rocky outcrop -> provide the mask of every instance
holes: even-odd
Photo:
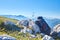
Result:
[[[53,31],[58,32],[56,33],[60,32],[60,24],[56,25],[53,29]]]
[[[55,38],[58,37],[60,38],[60,24],[59,24],[57,25],[53,28],[53,29],[51,33],[51,36]]]
[[[35,34],[39,32],[40,33],[39,27],[33,22],[35,21],[29,20],[25,20],[24,22],[22,21],[21,20],[20,25],[21,25],[25,28],[20,31],[26,33],[27,32],[31,34],[33,34],[31,33]]]
[[[42,18],[44,17],[38,17],[36,21],[35,20],[35,24],[37,24],[38,25],[41,32],[42,33],[49,35],[50,35],[51,29],[44,19]]]
[[[27,28],[31,30],[32,30],[33,34],[40,33],[40,32],[45,34],[49,35],[51,31],[51,29],[43,18],[44,17],[38,17],[38,18],[35,22],[32,20],[31,19],[27,20],[23,20],[17,23],[18,25],[22,25],[22,26]],[[25,28],[24,29],[25,31]],[[47,32],[47,30],[48,30],[48,31]]]

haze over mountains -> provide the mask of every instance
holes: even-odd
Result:
[[[45,18],[45,20],[51,28],[52,28],[58,24],[60,24],[60,19],[56,18],[55,19],[51,19]]]
[[[15,15],[0,15],[1,16],[14,19],[21,20],[27,19],[28,18],[22,15],[17,15],[19,16]]]
[[[53,28],[55,25],[60,24],[60,19],[56,18],[49,18],[51,19],[44,17],[43,17],[50,27]],[[29,19],[29,18],[22,15],[0,15],[1,16],[14,19],[18,20],[22,20]],[[36,20],[36,18],[30,18],[30,19],[34,20],[32,19]]]

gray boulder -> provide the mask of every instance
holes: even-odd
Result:
[[[16,26],[16,24],[11,21],[7,20],[5,22],[4,20],[4,25],[5,29],[11,31],[11,30],[15,31],[17,31],[15,30],[20,31],[20,28]]]
[[[50,36],[46,35],[41,39],[44,40],[55,40]]]
[[[5,34],[6,35],[0,35],[0,40],[16,40],[16,38],[10,36]]]
[[[24,33],[28,33],[32,34],[32,30],[28,28],[24,27],[24,29],[20,29],[22,30],[20,32]]]
[[[8,20],[6,20],[5,22],[4,20],[4,25],[12,25],[10,26],[15,25],[14,23]]]
[[[17,24],[17,25],[21,25],[27,27],[28,27],[28,25],[29,21],[27,20],[20,20],[22,21],[18,21]]]

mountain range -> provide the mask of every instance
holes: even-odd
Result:
[[[45,18],[45,20],[51,28],[55,27],[56,25],[60,24],[60,19],[56,18],[51,19]]]
[[[19,20],[21,20],[28,19],[28,18],[22,15],[0,15],[1,16],[14,19]]]
[[[43,17],[47,23],[52,29],[55,25],[60,24],[60,19],[56,18],[51,18],[51,19],[44,17]],[[22,15],[0,15],[1,16],[14,19],[18,20],[22,20],[29,19],[29,18]],[[31,18],[30,18],[30,19],[34,20]],[[33,19],[36,20],[36,18]]]

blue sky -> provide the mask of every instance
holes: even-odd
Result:
[[[29,17],[31,17],[34,11],[35,16],[42,16],[47,17],[60,18],[60,0],[0,0],[0,15],[23,15]]]

